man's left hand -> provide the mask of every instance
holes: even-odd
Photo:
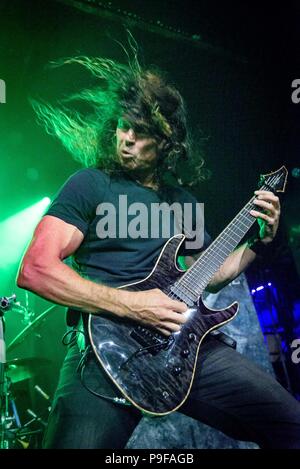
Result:
[[[262,242],[266,244],[270,243],[274,238],[278,229],[280,213],[280,202],[278,197],[269,191],[258,190],[254,192],[256,196],[253,203],[265,210],[263,212],[259,212],[255,210],[251,210],[250,214],[256,218],[260,226],[260,237]]]

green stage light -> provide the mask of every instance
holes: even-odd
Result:
[[[45,208],[46,207],[51,203],[51,199],[48,197],[44,197],[41,202],[45,204]]]
[[[52,200],[48,197],[43,197],[40,201],[8,218],[0,223],[0,266],[4,269],[10,266],[12,266],[18,263],[27,245],[31,239],[34,229]]]

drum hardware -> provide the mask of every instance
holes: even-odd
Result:
[[[10,434],[10,429],[15,421],[18,429],[21,425],[16,406],[11,394],[11,380],[6,374],[6,356],[5,333],[5,324],[4,315],[12,306],[12,305],[16,300],[16,295],[14,294],[9,297],[4,296],[0,298],[0,449],[8,449],[11,443]],[[12,409],[13,415],[10,414]]]
[[[44,392],[38,385],[35,385],[34,388],[43,398],[47,401],[48,405],[47,409],[49,413],[51,410],[51,405],[50,405],[51,403],[49,395]]]
[[[12,383],[15,383],[29,379],[35,376],[35,375],[39,369],[49,365],[51,362],[51,360],[45,358],[32,357],[28,358],[21,359],[17,358],[9,361],[6,364],[6,372],[7,376],[11,379]]]
[[[16,295],[14,294],[9,297],[3,296],[4,297],[0,297],[0,310],[4,312],[5,311],[11,308],[13,303],[16,301]],[[3,317],[3,314],[2,315]]]
[[[53,305],[45,310],[45,311],[38,316],[31,322],[9,343],[7,347],[7,351],[11,351],[23,342],[29,334],[35,331],[35,333],[39,338],[40,336],[37,331],[38,329],[41,325],[48,317],[50,312],[54,310],[54,309],[58,307],[58,305]]]
[[[12,393],[11,386],[11,381],[6,375],[4,378],[3,392],[1,406],[1,432],[0,449],[9,449],[15,447],[15,434],[22,428],[17,408],[14,397]]]
[[[11,297],[12,299],[14,296],[14,300],[10,308],[15,313],[19,314],[23,316],[22,321],[23,324],[27,326],[32,324],[35,313],[34,312],[30,307],[29,302],[29,296],[27,291],[25,291],[25,305],[22,305],[20,301],[16,301],[16,294]],[[5,299],[4,301],[10,298],[9,296],[9,298],[4,297]],[[1,304],[1,299],[0,301],[0,306]]]
[[[50,401],[49,397],[37,384],[34,389],[46,400],[48,405],[47,410],[47,415],[38,415],[31,409],[27,409],[26,411],[30,418],[26,423],[22,425],[20,420],[19,415],[13,394],[11,388],[13,384],[11,379],[6,375],[5,386],[5,404],[1,413],[1,444],[0,449],[13,449],[17,448],[26,449],[30,446],[30,438],[36,435],[43,433],[47,424],[46,421],[48,417],[48,413],[51,409]],[[36,388],[40,389],[38,392]]]
[[[12,390],[12,384],[27,380],[33,377],[37,369],[48,365],[50,360],[42,358],[36,358],[14,359],[6,362],[5,325],[4,314],[13,307],[21,310],[23,315],[27,311],[26,321],[31,318],[28,308],[22,306],[16,302],[16,294],[9,297],[0,297],[0,449],[15,449],[17,448],[24,449],[28,448],[30,443],[27,439],[34,435],[42,433],[47,423],[33,411],[27,408],[27,412],[32,418],[22,426]],[[40,386],[36,385],[34,389],[47,401],[48,406],[47,411],[51,409],[49,396],[44,392]],[[38,428],[32,428],[33,424],[38,424]],[[31,325],[30,322],[25,329]]]
[[[46,427],[47,423],[33,411],[31,409],[27,409],[27,413],[33,418],[25,424],[24,427],[26,427],[30,425],[35,422],[37,422]]]

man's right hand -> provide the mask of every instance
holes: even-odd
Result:
[[[173,332],[178,332],[182,324],[186,323],[186,318],[183,313],[187,311],[187,306],[185,303],[171,299],[159,289],[153,289],[139,292],[132,292],[126,291],[126,304],[124,304],[124,316],[150,327],[156,328],[165,335],[169,335]]]
[[[75,252],[83,241],[84,236],[78,228],[55,217],[46,215],[36,228],[32,241],[22,261],[17,281],[20,288],[24,288],[33,292],[52,302],[95,314],[100,314],[104,311],[113,313],[120,317],[127,317],[147,326],[156,328],[165,335],[179,331],[181,325],[187,320],[183,313],[188,309],[185,304],[171,299],[159,289],[136,292],[113,288],[85,279],[62,261]]]

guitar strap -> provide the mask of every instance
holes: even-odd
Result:
[[[209,335],[212,336],[218,340],[226,345],[230,346],[231,348],[235,349],[237,348],[237,344],[236,340],[235,340],[228,335],[224,333],[219,330],[212,330]]]
[[[77,332],[77,343],[79,351],[82,353],[86,350],[87,345],[89,344],[88,331],[88,314],[84,313],[82,313],[81,312],[79,321],[76,327]]]
[[[65,345],[72,345],[76,342],[80,352],[83,353],[89,343],[88,336],[88,314],[83,313],[78,310],[75,310],[70,308],[67,310],[66,321],[67,331],[64,335],[61,342]],[[86,317],[86,320],[83,318]]]

